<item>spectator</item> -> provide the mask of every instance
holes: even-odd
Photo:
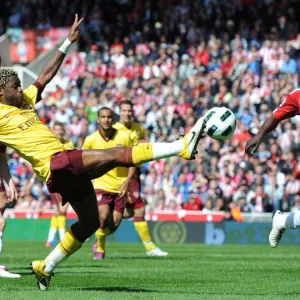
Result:
[[[181,173],[178,177],[177,183],[175,185],[178,189],[178,191],[182,194],[183,198],[183,202],[187,202],[189,198],[189,188],[191,185],[191,183],[187,182],[186,179],[185,175]]]
[[[285,191],[287,203],[289,205],[284,209],[286,210],[293,205],[296,195],[299,194],[300,190],[300,182],[297,180],[296,179],[293,174],[290,174],[286,184]]]
[[[285,73],[289,73],[295,75],[297,72],[297,68],[296,61],[290,57],[290,54],[286,53],[284,56],[284,58],[281,63],[280,66],[280,72]]]
[[[171,203],[169,202],[174,202],[178,205],[181,205],[183,202],[183,194],[179,192],[179,190],[177,186],[173,186],[171,189],[170,193],[167,194],[165,200],[166,205],[168,206]]]
[[[292,213],[293,212],[297,212],[296,211],[300,210],[300,197],[298,194],[294,199],[294,204],[291,208]]]
[[[284,190],[283,186],[279,186],[276,181],[276,177],[274,176],[273,175],[270,179],[270,183],[266,184],[264,189],[269,198],[269,202],[272,206],[274,211],[275,210],[281,210],[282,208],[282,201],[284,197]]]
[[[202,212],[207,213],[212,212],[214,209],[214,203],[213,199],[209,198],[205,203],[204,208],[203,207]]]
[[[251,203],[247,203],[247,201],[245,197],[241,196],[238,200],[238,205],[240,209],[241,213],[250,213],[254,212],[254,208],[252,204]]]
[[[188,201],[185,203],[183,203],[182,208],[186,210],[200,211],[201,210],[203,206],[202,207],[202,202],[200,198],[195,194],[190,194],[189,197]],[[205,207],[208,207],[208,200],[205,205]],[[205,213],[204,209],[203,210]]]

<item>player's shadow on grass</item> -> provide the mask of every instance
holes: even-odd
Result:
[[[158,292],[158,291],[146,289],[137,288],[119,287],[89,287],[85,288],[81,288],[77,290],[86,291],[95,291],[112,292],[125,292],[142,293],[151,293]]]
[[[21,272],[16,270],[15,273],[20,274],[22,276],[33,276],[33,275],[32,271],[28,270],[30,271],[21,271]]]
[[[111,267],[107,265],[108,266],[104,265],[101,265],[100,262],[97,266],[97,264],[92,265],[90,264],[80,265],[74,264],[76,265],[64,265],[60,267],[62,268],[58,268],[58,270],[69,269],[87,268],[95,268],[100,269],[98,268],[105,269],[111,269]]]

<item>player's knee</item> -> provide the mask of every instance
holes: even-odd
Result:
[[[108,225],[109,221],[109,216],[105,215],[106,216],[101,216],[100,214],[99,218],[100,216],[99,223],[100,221],[100,226],[104,228]]]
[[[100,205],[98,208],[99,212],[99,217],[101,225],[104,226],[106,225],[110,217],[110,211],[109,207],[104,206]]]

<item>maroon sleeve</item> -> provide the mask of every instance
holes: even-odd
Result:
[[[281,121],[295,116],[299,114],[299,104],[300,90],[297,90],[297,91],[290,93],[287,97],[285,101],[281,104],[274,110],[273,114],[276,119]]]
[[[39,81],[35,81],[33,84],[38,90],[38,92],[36,102],[37,103],[42,100],[42,99],[41,95],[44,89]]]

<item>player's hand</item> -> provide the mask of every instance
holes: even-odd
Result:
[[[83,18],[82,17],[79,21],[78,19],[78,15],[76,13],[75,15],[75,19],[73,24],[71,28],[70,29],[68,36],[68,38],[72,43],[78,40],[79,34],[79,27],[83,20]]]
[[[260,144],[261,140],[258,136],[254,136],[254,137],[248,140],[246,144],[245,153],[249,155],[249,156],[253,155],[255,151],[256,151]]]
[[[122,185],[120,188],[120,198],[123,198],[128,192],[130,184],[130,181],[128,180],[126,180]]]
[[[9,182],[8,186],[9,188],[8,196],[7,198],[8,202],[12,202],[16,200],[17,200],[18,196],[18,192],[17,191],[14,183],[12,179],[10,179]]]

